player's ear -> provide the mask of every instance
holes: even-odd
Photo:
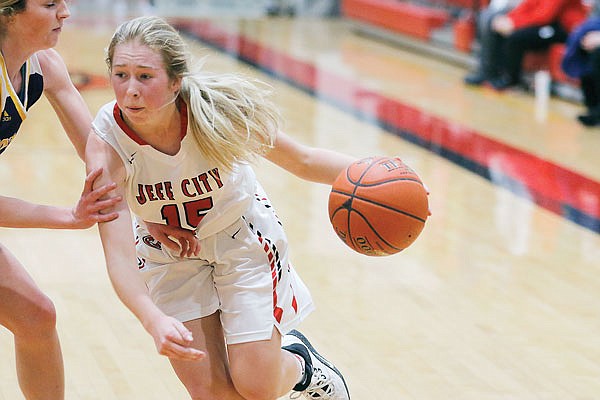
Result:
[[[177,94],[180,92],[181,88],[181,83],[182,79],[180,78],[176,78],[172,80],[171,84],[171,88],[174,93]]]

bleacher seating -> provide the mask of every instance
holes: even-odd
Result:
[[[341,4],[341,12],[345,17],[368,23],[397,33],[409,35],[415,38],[423,40],[429,40],[433,30],[439,28],[450,20],[450,14],[446,11],[442,9],[416,4],[394,0],[344,0]]]
[[[456,52],[471,55],[476,38],[475,21],[474,17],[476,10],[488,4],[487,0],[432,0],[428,2],[423,1],[413,2],[404,0],[341,0],[341,15],[348,19],[396,34],[403,35],[426,43],[431,40],[434,31],[447,27],[449,32],[454,36],[450,42]],[[555,44],[548,51],[527,53],[524,62],[524,71],[529,72],[534,72],[538,70],[548,70],[554,82],[570,86],[577,87],[578,83],[565,75],[560,66],[561,61],[565,48],[563,44]],[[457,7],[464,12],[455,12]]]

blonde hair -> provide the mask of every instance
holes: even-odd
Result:
[[[122,24],[118,27],[111,40],[107,52],[106,61],[110,72],[116,45],[131,41],[147,46],[161,55],[167,74],[171,79],[181,79],[181,96],[189,107],[188,128],[195,137],[204,156],[226,169],[231,169],[236,162],[250,162],[273,146],[280,123],[279,111],[269,99],[271,92],[264,83],[233,74],[208,74],[200,71],[200,64],[195,71],[190,71],[189,65],[191,58],[187,46],[177,31],[162,18],[149,16],[136,18]]]

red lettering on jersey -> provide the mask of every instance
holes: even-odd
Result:
[[[221,182],[220,174],[217,167],[213,169],[208,171],[208,172],[215,181],[216,181],[218,188],[221,188],[223,185],[222,180]]]
[[[208,192],[212,191],[212,189],[208,181],[208,177],[207,173],[203,173],[197,176],[197,178],[193,178],[195,179],[197,184],[200,191],[202,191],[199,186],[199,183],[202,183],[206,192]]]
[[[193,182],[195,187],[198,194],[204,194],[204,192],[202,188],[200,187],[200,183],[197,177],[193,177],[195,178],[192,178],[192,182]],[[207,185],[207,184],[204,179],[203,181],[205,188]],[[206,174],[201,174],[205,176],[203,177],[206,177]],[[208,187],[208,190],[210,190],[210,187]]]
[[[209,180],[211,177],[219,188],[223,186],[218,169],[216,168],[190,179],[186,178],[181,181],[180,185],[182,193],[185,197],[192,198],[203,195],[214,190],[213,189]],[[142,205],[149,201],[166,200],[176,200],[172,188],[172,183],[168,181],[151,184],[138,184],[138,193],[136,197],[138,204]]]
[[[217,168],[211,170],[206,173],[202,173],[197,176],[190,179],[183,179],[181,182],[181,189],[183,193],[186,197],[192,197],[201,196],[214,190],[211,186],[210,179],[212,177],[219,189],[223,186],[223,185]],[[193,189],[191,186],[193,183]]]
[[[173,200],[175,199],[174,196],[172,189],[172,185],[170,181],[165,181],[164,184],[165,189],[167,197],[169,200]]]
[[[146,203],[147,201],[143,189],[143,185],[139,184],[138,185],[138,194],[136,197],[138,204],[142,205]]]
[[[146,185],[138,184],[138,194],[136,197],[138,204],[142,205],[149,201],[166,200],[174,200],[174,195],[172,189],[172,184],[168,181],[160,182],[153,185]]]
[[[188,179],[184,179],[181,183],[181,189],[183,193],[186,197],[194,197],[197,195],[194,193],[190,193],[189,189],[188,191],[188,187],[190,184],[190,180]]]
[[[156,183],[154,186],[157,197],[161,200],[163,200],[165,199],[164,194],[164,188],[163,183]]]
[[[145,185],[144,187],[149,201],[153,201],[157,200],[157,198],[154,193],[154,187],[151,185]]]

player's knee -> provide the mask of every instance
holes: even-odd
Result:
[[[36,326],[43,331],[54,330],[56,326],[56,322],[57,316],[55,307],[52,301],[46,296],[42,296],[42,298],[38,300],[37,304],[35,306],[34,317]]]
[[[279,380],[274,373],[268,373],[273,370],[267,367],[262,370],[266,373],[261,374],[253,373],[244,372],[238,370],[236,374],[236,369],[232,367],[232,378],[237,392],[246,400],[275,400],[278,398],[279,384]]]
[[[236,390],[230,385],[214,385],[208,386],[201,384],[190,386],[186,387],[189,393],[192,400],[218,400],[226,398],[230,398],[234,396]]]
[[[278,397],[277,388],[271,384],[264,382],[258,382],[254,380],[250,380],[243,382],[237,382],[235,386],[239,394],[246,400],[276,400]]]
[[[238,347],[230,348],[230,368],[231,378],[238,393],[246,400],[276,400],[279,396],[281,389],[281,377],[282,371],[280,346],[273,341],[258,342],[243,344]]]
[[[57,319],[55,306],[47,296],[41,295],[32,300],[25,308],[26,312],[16,322],[12,333],[22,338],[28,338],[32,340],[39,339],[54,335]]]

